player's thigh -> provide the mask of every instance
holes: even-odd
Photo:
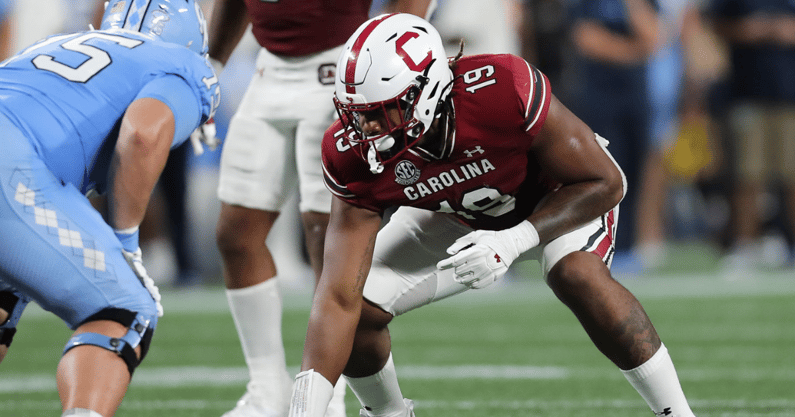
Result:
[[[249,208],[270,211],[278,211],[287,199],[297,180],[295,173],[294,134],[294,125],[289,122],[278,122],[244,116],[239,113],[233,117],[222,152],[220,167],[218,195],[221,201]]]
[[[400,207],[392,216],[389,222],[378,232],[372,266],[364,288],[364,297],[384,310],[396,316],[416,308],[464,291],[469,287],[454,281],[453,270],[439,271],[436,267],[437,262],[449,256],[445,250],[459,238],[472,230],[448,215],[407,207]]]
[[[320,213],[330,213],[331,194],[325,186],[322,169],[321,150],[321,141],[325,131],[335,119],[336,113],[332,105],[326,107],[323,113],[316,113],[316,118],[301,120],[298,127],[296,141],[296,165],[299,181],[299,190],[300,194],[299,207],[301,212],[313,211]]]
[[[299,207],[302,212],[313,211],[326,214],[330,211],[331,195],[324,185],[321,157],[321,143],[324,133],[337,118],[337,113],[332,99],[334,92],[333,77],[327,78],[319,76],[332,68],[339,52],[338,48],[321,53],[304,63],[303,71],[306,77],[304,95],[297,100],[301,103],[300,119],[296,134],[296,159],[300,188],[300,200]]]
[[[34,300],[46,310],[53,312],[73,328],[93,314],[108,307],[125,309],[143,314],[156,320],[156,309],[154,301],[130,268],[122,254],[122,247],[112,230],[84,196],[70,184],[64,185],[53,176],[40,160],[33,160],[26,165],[16,162],[0,166],[0,179],[2,183],[2,197],[0,201],[0,240],[4,246],[0,251],[0,274],[5,282]]]
[[[598,218],[575,230],[565,234],[549,242],[543,247],[541,257],[542,270],[546,278],[551,269],[562,259],[567,255],[577,251],[595,253],[609,267],[615,251],[615,244],[614,240],[618,219],[619,209],[618,206]]]

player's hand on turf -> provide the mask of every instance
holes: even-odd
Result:
[[[154,280],[150,278],[143,264],[142,257],[142,252],[140,248],[133,252],[130,252],[126,250],[122,250],[124,256],[127,262],[146,289],[148,290],[154,300],[155,301],[158,313],[158,317],[163,317],[164,311],[161,302],[161,296],[158,288],[155,284]]]
[[[216,127],[213,119],[211,119],[197,128],[190,134],[190,140],[196,155],[201,155],[204,151],[202,144],[206,145],[211,150],[215,150],[221,141],[216,136]]]
[[[437,268],[443,270],[454,268],[455,280],[474,289],[481,289],[500,279],[507,271],[509,266],[518,255],[512,256],[511,251],[505,248],[503,243],[499,241],[495,231],[478,230],[470,233],[460,238],[446,250],[452,256],[437,263]]]

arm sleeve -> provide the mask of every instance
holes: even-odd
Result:
[[[155,79],[146,84],[139,93],[136,99],[147,97],[156,99],[166,104],[172,111],[175,122],[175,130],[171,148],[174,148],[187,140],[190,135],[200,124],[202,113],[200,103],[196,94],[188,83],[181,77],[169,74]]]

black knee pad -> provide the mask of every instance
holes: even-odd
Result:
[[[140,314],[128,310],[115,308],[106,308],[86,319],[80,325],[93,321],[108,320],[117,322],[129,328],[128,333],[118,339],[97,333],[83,333],[72,337],[67,343],[62,354],[77,346],[84,345],[93,345],[114,352],[124,360],[131,375],[144,358],[149,348],[154,330],[150,325],[151,320]],[[141,355],[140,359],[136,356],[135,349],[141,345]]]
[[[0,328],[0,345],[5,345],[6,347],[10,347],[10,345],[16,332],[16,328]]]
[[[0,291],[0,309],[4,310],[8,315],[8,318],[2,323],[0,323],[0,344],[9,347],[16,332],[16,325],[24,309],[28,303],[28,300],[22,299],[11,291]]]

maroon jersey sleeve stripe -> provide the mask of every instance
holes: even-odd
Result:
[[[545,75],[535,68],[528,64],[531,80],[527,107],[525,113],[525,130],[531,134],[536,134],[539,130],[545,120],[551,98],[551,94],[549,82]]]
[[[324,171],[324,183],[331,193],[338,198],[352,205],[379,213],[384,213],[383,209],[371,203],[372,200],[366,201],[363,199],[357,197],[357,195],[351,192],[344,186],[339,184],[326,169],[325,165],[323,165]]]
[[[339,184],[331,175],[326,168],[325,164],[323,164],[324,181],[326,186],[332,194],[342,198],[352,198],[356,196],[348,191],[347,187]]]

